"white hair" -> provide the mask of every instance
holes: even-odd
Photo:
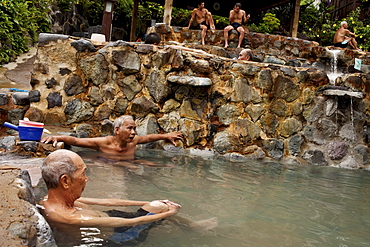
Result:
[[[346,25],[344,24],[349,24],[345,21],[342,21],[340,25],[341,26]]]
[[[114,121],[113,126],[113,131],[115,131],[117,127],[120,128],[126,120],[130,119],[133,120],[133,117],[129,115],[123,115],[121,116]]]

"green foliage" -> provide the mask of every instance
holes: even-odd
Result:
[[[271,33],[274,31],[279,29],[280,23],[280,21],[277,17],[276,19],[276,15],[272,13],[266,13],[262,19],[262,21],[258,26],[255,24],[254,23],[250,25],[250,30],[255,32],[266,33]]]
[[[367,51],[370,49],[370,24],[368,19],[363,21],[359,19],[360,15],[360,8],[358,8],[354,11],[350,12],[347,17],[340,20],[333,20],[324,4],[320,4],[317,8],[312,4],[311,4],[301,12],[299,24],[299,30],[308,37],[309,40],[314,40],[318,42],[323,46],[333,45],[333,38],[335,33],[340,27],[340,22],[344,20],[348,22],[348,29],[356,34],[356,40],[360,49]]]
[[[9,61],[16,56],[25,52],[29,49],[28,47],[31,43],[36,41],[39,33],[42,32],[46,32],[49,30],[50,22],[47,16],[49,0],[44,0],[42,3],[37,0],[0,0],[0,64],[2,64]]]

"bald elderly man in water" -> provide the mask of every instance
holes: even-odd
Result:
[[[80,138],[69,136],[47,136],[40,141],[46,143],[52,142],[54,147],[59,142],[64,142],[65,144],[95,149],[101,152],[109,154],[118,155],[127,159],[133,159],[134,157],[135,149],[137,144],[143,144],[160,140],[167,140],[176,146],[176,140],[183,140],[183,135],[179,132],[173,132],[165,134],[152,134],[141,136],[136,135],[136,125],[132,116],[124,115],[117,118],[114,122],[114,135],[110,136],[90,138]]]
[[[81,196],[85,188],[88,178],[86,172],[87,167],[81,157],[77,154],[71,151],[62,149],[51,153],[45,160],[41,168],[42,176],[48,188],[48,194],[39,203],[42,213],[50,225],[66,235],[80,237],[80,227],[96,227],[104,229],[112,229],[107,231],[106,236],[112,235],[116,241],[120,233],[124,232],[134,226],[141,225],[161,220],[174,215],[178,212],[181,206],[178,204],[167,200],[149,201],[138,201],[114,199],[85,198]],[[140,208],[137,212],[129,213],[116,210],[100,211],[95,209],[90,205],[109,206],[139,206]],[[205,228],[217,225],[215,219],[194,222],[186,219],[180,218],[181,223],[194,228],[200,227]],[[114,234],[112,231],[114,227]]]

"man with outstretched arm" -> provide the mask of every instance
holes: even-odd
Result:
[[[83,198],[81,195],[85,188],[88,178],[86,172],[87,167],[81,157],[77,154],[68,150],[57,150],[49,155],[45,160],[41,168],[42,176],[46,184],[49,193],[39,203],[42,213],[51,226],[64,234],[69,236],[73,235],[77,241],[80,236],[80,227],[93,227],[114,229],[114,233],[110,232],[111,234],[108,239],[116,242],[120,242],[120,238],[127,238],[123,235],[127,230],[134,231],[132,227],[158,221],[174,215],[177,213],[181,206],[178,204],[167,200],[151,201],[137,201],[114,199]],[[111,206],[140,206],[139,211],[131,213],[116,210],[100,211],[95,209],[90,205]],[[194,222],[184,218],[184,224],[193,227],[201,227],[205,224],[215,224],[214,220]],[[143,227],[136,230],[139,231],[143,230]]]
[[[237,48],[240,48],[245,35],[244,34],[244,29],[242,25],[244,21],[244,24],[250,18],[250,14],[246,15],[245,11],[241,9],[241,5],[240,3],[236,3],[234,7],[230,12],[229,17],[230,25],[226,26],[224,29],[225,48],[229,47],[228,40],[228,33],[233,29],[237,30],[239,33],[239,40]]]
[[[210,12],[205,8],[204,7],[205,5],[203,1],[198,4],[198,8],[194,8],[190,19],[189,24],[187,28],[190,28],[193,23],[194,19],[197,24],[194,28],[195,29],[201,29],[202,31],[201,38],[202,36],[201,41],[202,45],[205,45],[205,40],[206,32],[209,27],[213,30],[215,29],[214,20],[213,20],[211,12]]]
[[[80,138],[69,136],[49,136],[42,138],[41,142],[47,143],[52,142],[54,147],[59,142],[64,142],[65,144],[95,149],[104,153],[124,156],[128,159],[133,159],[134,157],[135,149],[137,144],[143,144],[160,140],[167,140],[176,145],[175,140],[183,140],[183,135],[179,132],[175,132],[164,134],[150,134],[143,136],[136,135],[136,125],[132,116],[124,115],[117,118],[114,122],[114,135],[110,136],[90,138]]]

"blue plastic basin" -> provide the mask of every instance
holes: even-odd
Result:
[[[5,121],[4,126],[18,131],[20,140],[25,141],[40,141],[43,131],[44,128],[36,127],[18,126],[16,126]]]

